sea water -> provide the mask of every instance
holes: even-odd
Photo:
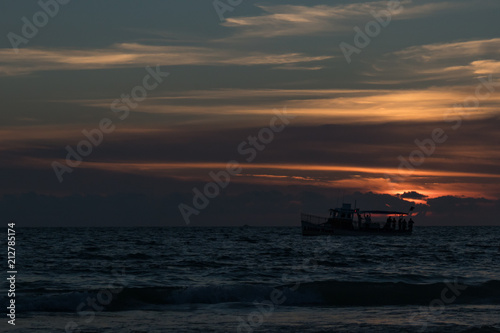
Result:
[[[187,228],[18,228],[16,243],[16,326],[7,324],[8,317],[4,314],[0,327],[7,332],[500,332],[500,227],[415,227],[413,236],[333,236],[303,237],[298,227]],[[8,285],[3,278],[2,299],[6,310]],[[5,263],[7,253],[1,252],[0,257]]]

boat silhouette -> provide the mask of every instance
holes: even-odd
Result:
[[[341,208],[329,209],[330,215],[325,217],[309,214],[301,213],[301,218],[302,234],[305,236],[330,235],[349,235],[353,236],[366,235],[385,235],[389,236],[396,235],[412,235],[414,222],[412,221],[411,216],[414,207],[410,208],[409,212],[377,210],[363,211],[357,208],[352,208],[350,203],[344,203]],[[406,215],[410,217],[409,221],[405,220]],[[385,216],[386,220],[382,221]],[[398,216],[398,221],[395,220]]]

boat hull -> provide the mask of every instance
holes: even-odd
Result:
[[[401,231],[397,230],[377,229],[350,229],[336,228],[331,224],[326,223],[322,224],[317,224],[306,221],[301,221],[302,227],[302,234],[305,236],[335,235],[342,236],[372,236],[376,235],[385,236],[406,236],[411,235],[412,232],[409,230]]]
[[[335,234],[335,230],[332,226],[327,224],[321,225],[316,224],[305,221],[302,221],[302,233],[304,236],[308,236],[329,235],[333,235]]]

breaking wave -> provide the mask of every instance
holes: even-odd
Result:
[[[18,307],[20,311],[69,312],[75,312],[82,302],[87,303],[89,299],[102,300],[102,311],[119,311],[137,309],[159,309],[163,306],[173,305],[235,303],[243,305],[255,302],[270,301],[272,292],[282,305],[305,306],[374,306],[397,305],[425,305],[436,299],[449,300],[455,304],[500,304],[500,281],[495,280],[475,285],[469,285],[450,283],[417,284],[386,282],[348,282],[331,280],[304,283],[297,285],[288,285],[274,286],[254,284],[217,285],[182,287],[161,287],[116,289],[112,292],[105,290],[79,291],[35,289],[18,294]]]

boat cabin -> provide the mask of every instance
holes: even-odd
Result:
[[[330,211],[330,218],[335,219],[344,219],[352,221],[354,217],[357,210],[351,208],[351,204],[349,203],[343,203],[342,207],[340,208],[332,209],[328,210]]]

